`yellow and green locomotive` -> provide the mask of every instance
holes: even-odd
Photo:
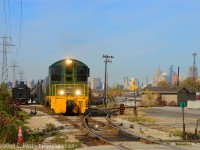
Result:
[[[33,97],[39,101],[42,101],[49,105],[49,107],[55,111],[55,113],[73,113],[80,114],[84,113],[87,109],[88,108],[89,92],[88,84],[89,70],[88,66],[82,62],[74,59],[65,59],[56,62],[49,67],[49,74],[42,82],[38,83],[31,93],[32,93]]]

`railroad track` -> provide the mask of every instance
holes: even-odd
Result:
[[[103,121],[98,121],[92,118],[92,113],[89,111],[87,116],[84,117],[84,124],[89,133],[98,138],[106,142],[115,146],[119,149],[129,149],[126,145],[127,142],[134,142],[139,141],[145,143],[157,144],[173,149],[177,150],[181,150],[181,148],[161,142],[143,137],[136,134],[130,132],[113,123],[110,118],[110,116],[105,110],[104,112],[106,116],[105,119],[106,119],[108,123],[102,122]],[[100,110],[98,111],[102,111],[104,110]]]
[[[102,110],[96,109],[97,111],[101,111],[101,114],[104,114],[105,118],[108,123],[98,121],[92,118],[92,114],[90,113],[86,116],[67,117],[67,116],[60,115],[56,118],[63,123],[66,122],[70,123],[73,126],[81,131],[81,138],[90,140],[95,138],[96,144],[93,145],[101,145],[110,144],[115,146],[119,149],[129,149],[122,143],[141,141],[145,143],[153,143],[161,145],[168,147],[172,149],[180,150],[181,148],[167,144],[166,143],[153,140],[138,135],[128,131],[115,124],[110,118],[110,116],[106,111]],[[49,111],[47,111],[41,108],[41,110],[41,111],[49,113]],[[177,141],[172,141],[169,140],[165,142],[179,142]],[[37,108],[37,110],[40,110],[40,108]],[[110,135],[114,134],[113,135],[113,136]]]

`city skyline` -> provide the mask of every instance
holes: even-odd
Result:
[[[0,37],[7,35],[12,38],[12,43],[17,46],[9,48],[10,54],[8,54],[8,67],[16,60],[24,73],[24,78],[28,81],[33,79],[35,80],[44,79],[48,74],[48,67],[56,61],[70,57],[82,61],[90,67],[90,77],[98,77],[104,80],[104,60],[102,57],[104,54],[113,55],[112,63],[108,63],[108,77],[110,86],[117,83],[122,84],[125,76],[132,77],[138,77],[141,83],[145,83],[147,75],[151,81],[158,67],[167,72],[170,65],[173,65],[175,71],[180,66],[180,73],[186,77],[188,73],[188,68],[193,65],[192,53],[197,52],[196,65],[198,70],[200,70],[199,48],[200,28],[198,25],[200,21],[199,1],[175,0],[162,1],[156,0],[143,0],[139,1],[133,0],[118,1],[114,0],[90,1],[91,0],[73,1],[58,0],[59,2],[51,0],[31,0],[29,1],[11,0],[9,7],[6,0],[5,10],[6,16],[4,12],[4,4],[2,0],[0,3],[0,17],[4,19],[0,19]],[[12,80],[12,68],[9,68],[9,80]],[[2,37],[0,42],[2,45]],[[2,66],[2,58],[0,62]]]

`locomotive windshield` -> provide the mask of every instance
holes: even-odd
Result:
[[[54,81],[61,81],[61,66],[60,65],[56,65],[52,67],[51,70],[51,80]]]
[[[86,66],[78,66],[77,69],[77,81],[87,81],[87,71],[88,73],[87,69],[88,70]]]

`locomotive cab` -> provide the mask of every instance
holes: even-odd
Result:
[[[54,113],[70,113],[68,112],[79,114],[85,113],[85,112],[88,107],[89,91],[88,84],[89,70],[88,66],[81,62],[77,60],[73,59],[65,59],[52,64],[49,68],[49,85],[47,89],[47,93],[46,99],[50,104],[51,108],[56,112]]]

